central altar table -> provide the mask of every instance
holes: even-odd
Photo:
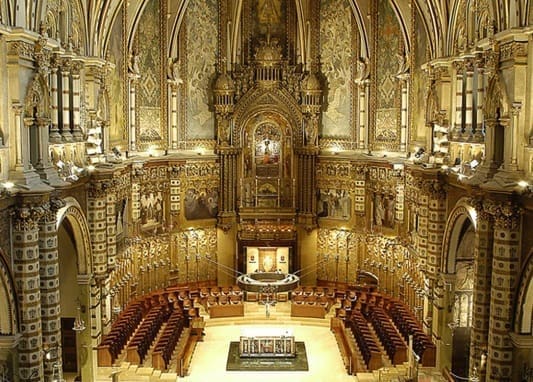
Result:
[[[241,330],[239,349],[240,357],[295,357],[295,342],[292,330],[276,328],[246,328]]]

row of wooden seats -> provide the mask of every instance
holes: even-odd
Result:
[[[363,370],[359,370],[356,353],[357,354],[353,341],[351,341],[346,334],[345,320],[341,319],[337,317],[331,317],[330,329],[334,334],[344,364],[348,374],[352,375],[360,371],[365,371]]]
[[[327,311],[328,311],[331,306],[334,302],[326,296],[322,296],[318,297],[314,295],[305,296],[303,295],[297,295],[292,297],[292,302],[296,304],[317,305],[323,306]]]
[[[98,362],[99,366],[112,366],[112,365],[118,357],[129,339],[141,321],[143,316],[143,301],[134,301],[121,313],[112,326],[110,331],[102,340],[97,350],[98,356]]]
[[[378,345],[368,326],[368,323],[360,311],[354,311],[350,317],[346,319],[345,324],[352,332],[357,343],[368,370],[377,370],[382,366],[381,355]]]
[[[242,296],[240,295],[223,295],[213,296],[211,295],[204,299],[204,304],[207,310],[211,307],[214,306],[219,305],[238,304],[242,304]]]
[[[306,286],[306,287],[299,286],[291,292],[292,299],[296,296],[300,296],[309,297],[313,296],[318,297],[322,297],[324,296],[334,300],[336,296],[336,292],[334,288],[330,288]]]
[[[393,325],[389,317],[381,307],[372,307],[369,313],[370,320],[388,355],[394,365],[397,365],[407,361],[407,347],[394,326]]]
[[[241,289],[238,285],[229,286],[219,287],[220,286],[205,287],[201,288],[199,292],[199,298],[207,298],[208,296],[212,296],[216,297],[221,296],[229,296],[233,295],[242,296],[243,293]]]
[[[152,365],[154,368],[162,370],[167,369],[172,356],[172,354],[180,337],[188,323],[188,318],[179,310],[174,310],[171,314],[163,331],[154,348],[152,355]]]
[[[127,352],[127,361],[128,361],[134,364],[141,364],[157,334],[163,322],[167,321],[172,310],[167,306],[158,305],[152,308],[146,316],[142,323],[137,330],[134,336],[128,345]]]
[[[435,366],[436,358],[436,347],[433,343],[428,335],[424,333],[418,321],[415,317],[404,305],[399,302],[394,302],[389,309],[389,314],[398,329],[407,342],[411,334],[413,337],[413,350],[420,358],[420,362],[425,366]]]

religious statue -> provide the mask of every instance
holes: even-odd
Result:
[[[179,71],[180,71],[180,60],[177,58],[169,58],[168,61],[168,66],[167,71],[168,81],[174,84],[178,85],[183,83],[183,80],[181,79]]]
[[[380,226],[380,228],[383,224],[383,221],[385,217],[385,209],[383,203],[382,198],[379,194],[375,194],[374,201],[374,222],[376,226]]]
[[[128,73],[131,75],[135,76],[139,76],[140,75],[139,62],[139,55],[134,51],[133,51],[129,54],[128,67]]]
[[[365,81],[368,78],[369,74],[369,61],[368,57],[360,57],[357,61],[356,65],[357,69],[355,77],[355,82],[357,83],[361,83]]]
[[[309,119],[305,125],[306,143],[308,145],[316,145],[317,133],[318,132],[317,125],[318,121],[317,120],[314,116]]]

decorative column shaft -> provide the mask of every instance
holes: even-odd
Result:
[[[73,116],[73,127],[72,131],[73,139],[77,142],[83,141],[83,134],[81,130],[80,121],[80,106],[81,102],[80,87],[81,87],[80,72],[82,64],[77,62],[73,64],[72,77],[72,84],[73,106],[72,110]]]
[[[70,122],[70,61],[65,61],[61,69],[62,85],[62,127],[61,132],[62,140],[67,142],[71,142],[73,137],[72,136]]]
[[[400,152],[407,152],[407,141],[408,121],[409,117],[408,113],[409,101],[409,86],[408,75],[404,75],[408,77],[405,79],[401,79],[401,119],[400,142]]]
[[[18,357],[19,367],[19,374],[21,381],[43,381],[43,368],[41,316],[41,310],[39,248],[38,242],[39,236],[39,229],[38,222],[44,211],[41,207],[22,207],[15,212],[12,231],[13,239],[14,267],[14,275],[19,303],[19,314],[21,339],[19,343]]]
[[[25,168],[23,164],[23,155],[22,157],[23,149],[23,144],[22,140],[24,124],[22,119],[22,115],[23,109],[22,105],[18,103],[13,104],[14,117],[15,129],[15,141],[16,163],[16,168],[20,170],[24,170]]]
[[[452,133],[452,138],[456,139],[460,138],[463,131],[463,94],[463,75],[464,63],[460,62],[455,63],[456,71],[456,91],[455,110],[454,127]]]
[[[473,111],[474,99],[473,95],[474,73],[474,68],[473,61],[470,59],[465,62],[465,73],[466,75],[464,96],[465,98],[465,117],[463,135],[462,135],[464,140],[472,140],[474,132],[473,119]]]
[[[520,216],[517,208],[511,205],[505,205],[501,202],[487,202],[488,209],[494,216],[494,236],[492,269],[490,314],[488,343],[487,380],[496,382],[511,381],[512,369],[513,346],[509,335],[513,319],[515,287],[519,276],[520,223]]]
[[[367,147],[367,99],[367,93],[368,83],[363,83],[359,85],[359,134],[359,138],[358,145],[360,149],[366,149]]]
[[[61,143],[61,136],[59,133],[59,121],[58,98],[58,71],[57,67],[52,67],[50,76],[51,90],[51,121],[50,136],[49,138],[51,143]]]
[[[485,88],[485,73],[484,69],[481,65],[478,59],[477,76],[477,84],[476,103],[475,107],[476,111],[476,124],[474,134],[474,142],[483,142],[484,140],[483,130],[484,122],[484,114],[483,110],[484,106]]]
[[[45,363],[45,380],[51,379],[53,372],[52,365],[57,362],[61,362],[61,353],[60,349],[61,341],[60,306],[59,281],[59,272],[58,241],[56,225],[56,210],[63,205],[59,200],[54,200],[51,206],[46,206],[44,215],[39,224],[39,254],[40,276],[41,307],[42,317],[42,341],[51,349],[56,348],[56,352],[51,350]]]
[[[482,204],[476,202],[477,220],[477,226],[474,250],[474,288],[473,293],[472,322],[470,346],[470,371],[469,375],[473,375],[474,367],[476,368],[480,382],[485,382],[486,368],[481,363],[482,356],[486,356],[488,341],[490,309],[490,299],[492,264],[492,257],[494,230],[492,216],[484,210]]]
[[[171,143],[171,148],[175,150],[178,148],[178,85],[171,85]]]
[[[92,241],[93,253],[93,266],[95,274],[95,278],[105,278],[107,271],[107,249],[106,220],[106,196],[107,184],[102,182],[96,182],[89,191],[88,200],[88,223]]]
[[[130,145],[129,149],[133,152],[137,151],[136,134],[136,114],[135,110],[136,106],[136,96],[135,81],[137,77],[130,74],[129,87],[129,127]]]
[[[221,210],[218,217],[219,222],[217,223],[224,229],[229,229],[234,222],[236,217],[236,204],[237,176],[237,156],[241,150],[229,146],[220,147],[219,145],[218,152],[220,159],[220,169],[221,173],[220,178],[221,204]]]
[[[107,193],[106,220],[107,252],[107,270],[109,271],[115,269],[117,248],[116,241],[116,236],[117,232],[116,227],[116,190],[110,190]]]

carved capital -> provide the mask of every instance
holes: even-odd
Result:
[[[512,231],[516,231],[519,227],[521,215],[521,209],[516,205],[511,202],[499,203],[495,201],[491,200],[486,200],[483,204],[485,212],[489,213],[494,217],[495,227],[501,229]]]
[[[44,205],[40,205],[32,206],[30,205],[17,208],[13,212],[13,227],[15,231],[30,231],[38,229],[38,225],[39,221],[46,211],[46,204]]]

